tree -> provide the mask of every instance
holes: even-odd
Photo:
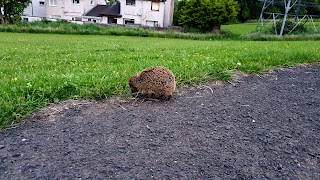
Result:
[[[311,6],[306,8],[307,13],[311,15],[318,15],[319,17],[320,13],[320,0],[309,0],[310,3],[314,4],[314,6]]]
[[[183,5],[184,7],[186,3],[186,1],[184,0],[180,0],[182,1],[175,1],[174,8],[173,23],[174,26],[178,26],[179,24],[179,20],[181,13]]]
[[[21,16],[21,14],[24,10],[31,2],[31,0],[0,0],[0,24],[7,23],[14,23],[21,20],[20,14]]]
[[[238,1],[240,8],[240,12],[238,16],[238,18],[241,22],[245,22],[246,20],[250,19],[250,9],[248,5],[248,2],[245,0],[238,0]]]
[[[238,13],[238,3],[233,0],[187,0],[182,8],[180,16],[178,19],[179,25],[181,25],[190,28],[195,28],[203,32],[209,32],[220,33],[221,25],[231,20],[236,18]]]
[[[261,11],[262,5],[262,3],[256,0],[237,0],[240,8],[240,11],[238,15],[238,19],[240,22],[244,22],[251,19],[258,19]]]

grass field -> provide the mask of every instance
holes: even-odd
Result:
[[[248,23],[238,24],[222,25],[222,29],[226,29],[230,31],[230,32],[235,34],[237,35],[241,35],[256,31],[257,24],[256,22],[254,23]]]
[[[201,40],[240,40],[263,41],[277,41],[281,40],[286,41],[295,41],[316,40],[320,40],[320,26],[318,28],[318,32],[314,32],[310,22],[307,25],[307,30],[302,32],[296,32],[292,34],[287,34],[281,37],[274,35],[274,30],[272,30],[272,23],[265,26],[269,26],[259,30],[261,31],[256,33],[257,22],[253,21],[249,23],[239,24],[222,25],[222,34],[206,33],[195,33],[189,32],[189,33],[166,29],[162,30],[148,29],[140,27],[109,26],[101,26],[97,24],[83,24],[83,25],[61,21],[52,22],[46,21],[36,21],[32,22],[21,22],[14,24],[10,24],[0,25],[0,32],[30,33],[37,34],[62,34],[85,35],[102,35],[125,36],[150,37],[159,38],[173,38],[178,39]],[[320,22],[316,21],[315,23],[317,27]]]
[[[266,41],[262,42],[254,41],[208,41],[173,39],[114,36],[84,35],[36,34],[12,33],[0,33],[0,127],[7,127],[19,121],[36,109],[45,105],[50,102],[55,102],[70,98],[103,98],[115,95],[129,96],[129,89],[127,83],[129,77],[147,67],[158,65],[170,68],[176,75],[178,85],[199,83],[211,79],[230,79],[229,70],[237,70],[247,72],[259,72],[277,66],[289,66],[294,64],[315,62],[320,60],[320,50],[319,41]],[[241,63],[240,67],[236,67],[236,63]]]
[[[235,34],[236,35],[241,35],[249,33],[254,32],[256,31],[257,23],[258,22],[250,22],[252,23],[235,24],[226,25],[222,25],[222,28],[225,29],[229,30],[230,32]],[[307,22],[306,25],[306,27],[312,31],[314,30],[314,26],[316,27],[319,32],[320,30],[320,21],[318,21],[316,20],[313,25],[311,22]],[[271,29],[273,24],[269,24]]]

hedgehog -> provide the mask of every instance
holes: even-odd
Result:
[[[170,100],[175,90],[176,86],[175,77],[173,73],[168,69],[164,67],[156,66],[143,70],[140,74],[138,74],[131,77],[130,77],[129,81],[129,85],[133,95],[136,95],[136,97],[145,98],[149,98],[163,100]]]

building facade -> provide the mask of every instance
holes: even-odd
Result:
[[[97,19],[98,22],[102,24],[108,24],[131,25],[135,25],[153,27],[159,27],[166,28],[172,26],[174,7],[174,0],[121,0],[120,3],[112,5],[97,6],[90,11],[84,15],[84,22],[88,19],[92,20],[93,19]]]
[[[25,10],[23,18],[24,20],[31,21],[30,17],[51,20],[63,19],[69,21],[79,23],[85,23],[87,22],[105,24],[134,25],[154,27],[161,27],[166,28],[171,26],[173,20],[174,4],[174,0],[120,0],[120,2],[113,5],[106,5],[106,0],[33,0],[31,4]],[[26,19],[28,15],[28,19]]]
[[[29,6],[25,8],[23,13],[22,15],[22,19],[25,21],[29,21],[40,20],[46,17],[46,11],[45,4],[45,0],[32,0],[32,1],[29,5]]]
[[[46,8],[46,18],[50,20],[62,19],[70,21],[82,21],[82,17],[85,13],[89,11],[97,5],[104,5],[106,4],[105,0],[46,0],[45,6]]]
[[[121,12],[120,12],[122,16],[119,20],[118,24],[136,24],[144,26],[157,27],[167,27],[171,26],[173,18],[174,2],[174,0],[121,0]]]

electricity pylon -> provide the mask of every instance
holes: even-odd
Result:
[[[315,32],[317,32],[320,27],[316,27],[313,21],[314,16],[315,17],[320,17],[319,15],[310,15],[303,12],[301,12],[301,7],[313,7],[320,6],[320,3],[312,3],[307,1],[309,0],[257,0],[263,3],[257,27],[257,31],[261,30],[266,27],[270,27],[268,26],[273,23],[273,27],[276,35],[282,36],[284,33],[285,28],[287,22],[288,24],[288,20],[295,22],[293,26],[288,28],[288,33],[290,33],[299,25],[308,21],[310,21],[312,24]],[[277,7],[283,7],[284,9],[280,12],[272,12],[269,7],[271,7],[269,6],[273,5]],[[280,28],[280,31],[278,32],[278,28]],[[281,24],[281,28],[276,26],[280,26]]]

